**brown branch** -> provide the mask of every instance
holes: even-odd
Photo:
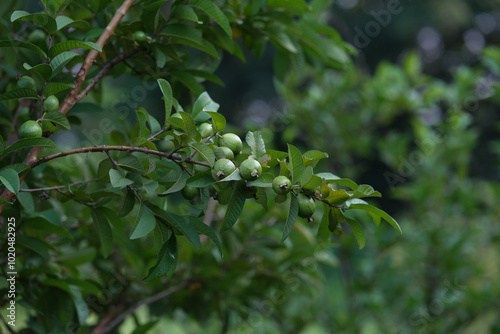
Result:
[[[128,316],[137,310],[139,307],[150,304],[168,296],[186,287],[188,282],[184,282],[184,283],[174,286],[155,295],[138,302],[114,319],[110,320],[108,316],[104,317],[93,331],[92,334],[102,334],[110,332],[110,331],[124,320]]]
[[[79,101],[88,94],[103,77],[117,64],[131,57],[136,54],[139,50],[135,50],[128,54],[119,54],[114,58],[102,67],[102,68],[97,74],[83,90],[77,95],[75,99],[75,103]]]
[[[125,308],[125,304],[119,304],[118,306],[113,308],[99,323],[94,329],[92,333],[93,334],[104,333],[105,327],[108,322],[111,322],[114,317]]]
[[[139,152],[147,154],[150,154],[166,158],[175,161],[182,161],[183,158],[172,153],[166,153],[142,147],[120,146],[112,146],[105,145],[99,146],[85,147],[61,152],[46,156],[34,161],[30,165],[30,167],[33,168],[41,164],[54,159],[76,154],[92,152],[124,151],[127,152]],[[211,166],[207,163],[189,159],[183,161],[190,163],[209,167]]]
[[[74,88],[71,89],[61,104],[58,111],[65,114],[72,108],[77,101],[78,93],[86,77],[88,72],[99,53],[99,51],[91,50],[85,59],[80,70],[76,76],[74,82]],[[96,43],[102,49],[108,40],[113,34],[120,21],[133,4],[135,0],[125,0],[115,13]],[[42,147],[35,147],[30,150],[28,155],[22,163],[30,165],[35,161],[36,161],[42,150]],[[10,202],[14,194],[6,189],[1,194],[0,198]],[[20,177],[20,183],[22,182],[28,173],[26,173]],[[5,204],[0,205],[0,213],[4,210]]]
[[[101,179],[98,178],[95,178],[95,179],[84,181],[80,181],[67,185],[56,186],[50,187],[41,188],[31,189],[19,189],[20,192],[35,192],[46,191],[62,189],[64,188],[73,186],[85,183],[96,182],[97,182]]]

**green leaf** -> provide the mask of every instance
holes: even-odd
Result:
[[[142,280],[146,281],[151,281],[167,274],[176,267],[177,260],[176,256],[177,252],[177,242],[176,237],[174,233],[172,233],[169,239],[164,243],[157,256],[157,262],[153,267],[149,269],[148,275]]]
[[[246,190],[246,185],[245,181],[238,181],[234,187],[227,209],[222,226],[221,231],[225,231],[230,229],[235,224],[239,217],[243,209],[245,202],[246,198],[245,194]]]
[[[149,120],[149,113],[143,108],[141,107],[136,110],[136,114],[138,118],[139,124],[139,136],[143,138],[149,138],[151,134],[151,132],[146,125],[146,124]]]
[[[165,196],[169,194],[177,192],[181,190],[185,187],[187,180],[189,177],[189,176],[186,172],[182,171],[179,177],[173,186],[168,189],[168,190],[164,192],[159,194],[158,196]]]
[[[70,41],[66,41],[58,43],[52,46],[49,51],[49,57],[52,58],[66,51],[68,51],[79,48],[89,49],[94,50],[99,52],[103,52],[100,46],[92,42],[85,42],[72,40]]]
[[[282,242],[287,238],[291,231],[297,219],[298,215],[298,201],[296,196],[292,194],[290,197],[291,197],[288,215],[287,218],[284,228],[282,236],[281,241]]]
[[[295,44],[290,37],[286,32],[275,29],[272,27],[266,31],[267,34],[271,40],[271,41],[274,45],[282,48],[288,52],[292,53],[294,54],[298,52],[298,50]]]
[[[35,52],[44,58],[47,58],[47,54],[39,47],[34,44],[27,42],[19,40],[4,40],[0,41],[0,48],[5,47],[18,47],[28,49]]]
[[[156,28],[158,24],[160,17],[160,12],[159,14],[160,9],[165,2],[168,2],[165,0],[160,1],[154,2],[146,6],[146,7],[143,11],[141,17],[141,19],[146,29],[146,31],[152,32],[156,32]]]
[[[35,146],[38,147],[54,148],[56,147],[54,142],[53,142],[49,139],[41,137],[42,138],[29,138],[21,139],[17,141],[13,144],[5,148],[1,155],[2,157],[18,149],[22,148]]]
[[[171,69],[170,74],[187,87],[194,95],[198,95],[202,93],[204,91],[204,87],[197,81],[196,77],[184,70],[172,70]]]
[[[109,176],[112,187],[117,188],[121,188],[125,187],[134,183],[133,181],[124,177],[120,171],[114,169],[110,169],[109,172]]]
[[[223,257],[223,253],[221,244],[219,238],[213,229],[198,218],[197,217],[189,216],[188,219],[191,225],[197,230],[198,234],[202,234],[205,235],[213,241],[220,253],[221,257]]]
[[[171,13],[170,17],[173,19],[185,20],[197,23],[199,22],[198,17],[194,10],[190,7],[185,5],[180,5],[175,8]]]
[[[12,193],[13,193],[17,194],[19,190],[19,186],[20,182],[18,174],[15,170],[10,168],[5,168],[7,169],[2,169],[0,172],[0,182]]]
[[[42,217],[33,217],[26,220],[23,225],[23,229],[29,229],[40,230],[48,235],[53,234],[58,234],[65,237],[69,239],[73,239],[71,235],[65,228],[54,223]],[[22,195],[31,195],[28,193],[21,192],[15,197],[19,198],[21,194]]]
[[[262,205],[266,211],[268,210],[267,199],[267,194],[265,190],[266,189],[260,188],[258,187],[256,191],[256,202]]]
[[[310,166],[315,167],[318,161],[325,158],[328,158],[329,156],[327,153],[315,150],[310,150],[303,154],[303,158],[305,167],[306,167]]]
[[[38,72],[42,76],[45,81],[47,81],[51,78],[52,72],[52,71],[51,67],[47,64],[43,63],[44,64],[39,64],[33,67],[26,63],[24,63],[22,67],[29,71],[34,71]]]
[[[326,181],[328,183],[335,183],[344,186],[346,186],[354,190],[358,188],[358,185],[353,181],[349,179],[344,178],[340,178],[337,176],[331,173],[319,173],[315,175],[319,177],[320,177]]]
[[[358,243],[359,247],[359,249],[363,249],[365,246],[366,242],[365,233],[363,228],[361,224],[357,221],[351,218],[346,217],[346,219],[353,232],[354,235]]]
[[[382,196],[380,192],[374,190],[374,189],[371,185],[362,184],[357,187],[352,196],[352,198],[374,197],[380,197]]]
[[[146,205],[152,210],[155,215],[184,234],[196,248],[199,251],[201,247],[200,239],[198,234],[195,228],[189,223],[185,217],[169,213],[150,203],[146,201]]]
[[[45,97],[47,97],[55,94],[59,92],[74,88],[74,85],[72,84],[58,83],[50,82],[48,83],[47,83],[43,91]]]
[[[338,205],[345,202],[347,200],[351,198],[351,196],[347,193],[345,189],[341,189],[337,190],[330,190],[328,197],[323,199],[325,200],[329,203],[333,205]]]
[[[306,172],[303,175],[300,182],[302,189],[313,191],[314,191],[319,188],[322,184],[323,183],[323,179],[315,175],[312,175],[312,168],[313,167],[309,166],[306,168]]]
[[[217,22],[220,26],[231,39],[232,33],[230,25],[228,19],[214,2],[209,0],[195,0],[189,2],[188,5],[194,7],[203,11],[216,22]]]
[[[204,111],[207,112],[217,112],[220,106],[220,105],[213,101],[207,92],[203,92],[197,99],[193,105],[193,109],[191,114],[194,120],[195,119],[196,119],[199,114]]]
[[[71,27],[83,30],[87,30],[90,28],[90,24],[86,21],[80,20],[74,20],[68,17],[64,16],[61,15],[56,17],[57,30],[59,31],[65,28],[67,28]]]
[[[26,236],[27,235],[16,234],[16,244],[32,250],[42,256],[45,260],[49,260],[50,259],[50,255],[48,251],[48,248],[50,248],[50,245],[38,239]]]
[[[190,140],[193,139],[197,141],[201,140],[201,136],[196,127],[193,117],[189,114],[185,112],[179,111],[178,113],[180,114],[182,119],[183,125],[182,129],[187,133]]]
[[[0,96],[0,101],[4,101],[22,99],[37,99],[39,98],[37,92],[37,91],[30,89],[23,88],[21,89],[15,89],[7,92],[1,95]]]
[[[124,217],[130,213],[133,209],[135,202],[135,197],[132,190],[127,189],[119,210],[116,215],[117,218],[120,218]]]
[[[214,152],[207,144],[199,143],[193,143],[190,145],[188,145],[197,151],[199,155],[200,156],[211,166],[209,167],[213,167],[215,162],[215,156]]]
[[[64,52],[58,55],[51,60],[49,64],[52,70],[52,73],[51,78],[55,77],[73,58],[81,56],[77,53],[68,51],[69,52]]]
[[[196,48],[209,54],[216,58],[220,57],[219,56],[214,46],[202,37],[202,32],[190,26],[182,24],[175,23],[171,23],[162,31],[161,35],[170,36],[170,44],[182,44],[190,46]]]
[[[49,12],[53,15],[61,13],[73,0],[42,0],[42,1]]]
[[[80,325],[84,325],[88,317],[90,312],[86,302],[82,296],[80,289],[77,287],[72,285],[68,285],[69,291],[70,291],[70,295],[76,310],[78,319]]]
[[[369,213],[379,217],[385,220],[391,225],[398,231],[402,234],[402,231],[400,227],[396,221],[392,217],[382,210],[367,204],[351,204],[348,209],[359,209],[367,211]]]
[[[171,114],[173,96],[172,89],[169,83],[169,82],[164,79],[158,79],[157,82],[162,92],[164,98],[165,106],[165,119],[167,119]]]
[[[17,10],[12,13],[10,20],[13,22],[19,21],[26,22],[32,22],[37,24],[45,28],[50,34],[54,34],[57,30],[57,25],[55,19],[49,15],[41,13],[31,14],[25,11]]]
[[[214,183],[215,183],[215,181],[212,176],[208,173],[198,173],[188,178],[186,183],[190,186],[196,188],[202,188],[210,185]]]
[[[98,209],[91,208],[91,214],[98,233],[99,238],[101,245],[101,250],[103,257],[107,257],[111,253],[113,244],[113,239],[111,227],[109,222],[105,215]]]
[[[330,210],[331,210],[330,206],[329,206],[325,204],[324,207],[324,211],[322,219],[317,234],[317,239],[320,244],[325,242],[329,239],[331,235],[331,231],[329,229],[329,224]]]
[[[218,132],[222,130],[226,127],[226,120],[224,116],[216,112],[211,111],[207,111],[207,113],[211,116],[212,120],[212,124],[214,129],[214,132]]]
[[[218,182],[222,182],[237,181],[242,180],[241,174],[239,171],[239,169],[235,169],[231,174],[224,178],[218,181]]]
[[[288,145],[288,154],[290,162],[289,161],[288,167],[292,175],[292,184],[294,184],[298,182],[301,178],[304,172],[304,165],[302,157],[302,155],[298,149],[294,146],[290,144],[286,144]]]
[[[133,155],[126,155],[119,159],[117,163],[118,166],[128,171],[134,172],[140,174],[144,173],[143,172],[143,167],[141,163],[137,157]]]
[[[265,143],[263,139],[260,131],[256,131],[254,132],[248,132],[246,136],[246,141],[247,143],[251,149],[252,154],[256,160],[260,159],[262,156],[266,154],[266,152]]]
[[[283,161],[288,157],[288,153],[280,151],[272,150],[266,150],[266,155],[270,156],[269,157],[269,159],[266,164],[270,167],[274,167],[276,165],[281,161]]]
[[[274,175],[269,173],[262,173],[259,178],[253,181],[251,181],[247,182],[247,187],[251,187],[268,188],[272,187],[272,182],[274,178]]]
[[[147,207],[142,203],[130,235],[130,239],[137,239],[142,237],[150,233],[155,228],[156,222],[153,212]]]
[[[57,111],[52,111],[54,112],[49,112],[45,114],[44,114],[43,118],[45,121],[49,121],[56,124],[59,127],[64,130],[70,130],[71,127],[67,117],[63,114]]]
[[[239,44],[233,40],[232,41],[232,36],[228,36],[223,30],[223,29],[217,26],[212,29],[212,31],[215,35],[215,39],[213,42],[231,54],[237,56],[242,62],[246,61],[244,54]]]

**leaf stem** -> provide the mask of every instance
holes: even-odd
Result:
[[[58,186],[48,187],[32,189],[19,189],[20,192],[34,192],[47,191],[60,189],[86,183],[97,182],[101,179],[97,178],[94,178],[96,179],[87,180],[83,181],[79,181],[71,184]]]

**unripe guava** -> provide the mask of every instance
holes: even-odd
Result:
[[[22,124],[20,128],[18,133],[20,139],[29,138],[37,138],[41,137],[43,132],[41,127],[36,121],[30,120]]]
[[[194,199],[197,195],[198,191],[197,188],[192,187],[188,185],[186,185],[181,191],[182,196],[186,199],[189,200],[190,200]]]
[[[147,37],[146,33],[142,31],[137,31],[135,32],[134,33],[134,37],[137,42],[142,43],[146,41]]]
[[[233,152],[230,148],[223,146],[218,148],[223,152],[225,158],[231,160],[235,159],[234,158],[234,154]]]
[[[291,189],[291,181],[285,176],[278,176],[273,180],[272,185],[272,189],[279,195],[284,195],[288,193]]]
[[[50,112],[57,111],[59,108],[59,101],[57,97],[53,95],[52,95],[48,97],[47,97],[44,102],[43,109],[46,112]]]
[[[213,129],[212,124],[208,123],[202,123],[199,127],[199,131],[201,135],[202,138],[206,138],[212,135],[213,133]]]
[[[223,158],[223,159],[218,160],[216,161],[213,169],[212,168],[212,173],[213,177],[217,180],[220,180],[228,176],[235,171],[236,168],[234,164],[231,160]]]
[[[34,79],[31,79],[33,78],[27,76],[23,76],[17,81],[16,86],[17,88],[22,89],[27,89],[36,90],[36,87]]]
[[[243,179],[248,180],[254,180],[258,178],[262,173],[262,168],[260,164],[257,160],[250,158],[245,160],[240,164],[240,173]]]
[[[241,140],[236,134],[230,133],[226,133],[220,138],[219,142],[221,146],[224,146],[229,148],[233,152],[235,156],[241,152],[243,145]]]
[[[305,218],[309,218],[314,214],[316,206],[314,201],[313,199],[302,194],[299,194],[298,198],[298,213],[299,217]]]

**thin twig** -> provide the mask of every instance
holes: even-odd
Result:
[[[85,147],[61,152],[46,156],[32,162],[29,166],[33,168],[41,164],[54,159],[76,154],[92,152],[122,151],[129,152],[138,152],[155,155],[169,159],[175,162],[182,161],[182,157],[168,153],[161,152],[154,150],[142,147],[120,146],[112,146],[105,145],[99,146]],[[189,159],[186,159],[185,162],[209,167],[211,166],[207,163]]]
[[[101,324],[100,322],[96,328],[104,328],[100,331],[93,330],[92,334],[103,334],[111,331],[115,327],[119,324],[128,316],[137,310],[139,307],[150,304],[168,296],[171,294],[176,292],[186,287],[188,282],[184,282],[184,283],[174,286],[155,295],[149,298],[144,299],[134,304],[134,305],[104,326],[100,326]]]
[[[158,132],[154,134],[151,135],[148,139],[148,141],[150,141],[160,135],[164,133],[165,132],[170,130],[170,128],[164,128],[162,129]]]
[[[61,189],[85,183],[97,182],[101,179],[97,178],[95,178],[95,179],[83,181],[79,181],[68,185],[64,185],[58,186],[48,187],[32,189],[19,189],[20,192],[34,192],[47,191]]]
[[[104,65],[100,71],[98,72],[96,76],[92,78],[89,84],[77,95],[75,99],[75,103],[79,101],[88,94],[103,77],[117,64],[131,57],[136,54],[139,50],[135,50],[128,54],[120,54]]]

